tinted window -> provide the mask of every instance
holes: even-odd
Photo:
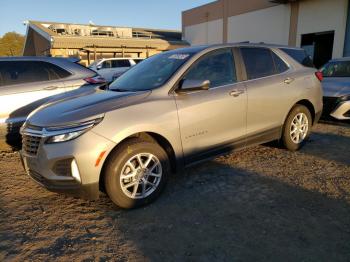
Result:
[[[272,56],[275,66],[276,69],[276,73],[281,73],[287,71],[289,68],[284,61],[273,52],[271,52]]]
[[[5,85],[10,85],[26,83],[35,82],[54,80],[60,78],[65,77],[70,74],[62,69],[50,63],[43,62],[37,61],[0,61],[0,72],[2,80],[0,84]]]
[[[134,66],[129,70],[118,78],[110,85],[109,90],[129,91],[151,90],[161,86],[168,81],[173,74],[187,61],[192,57],[193,53],[188,52],[179,50],[181,51],[174,51],[166,52],[159,54],[153,56]]]
[[[245,65],[248,79],[252,79],[264,77],[272,75],[276,73],[275,67],[272,55],[270,50],[266,48],[241,48],[241,51],[242,55]]]
[[[102,64],[102,68],[112,68],[112,61],[110,60],[106,60],[108,61],[104,61]]]
[[[49,80],[52,80],[65,78],[71,75],[69,72],[60,67],[50,63],[43,62],[39,62],[39,63],[43,63],[43,65],[49,72]]]
[[[225,49],[213,52],[205,56],[195,63],[195,64],[186,74],[184,79],[193,80],[200,80],[202,81],[209,80],[211,88],[225,85],[234,83],[237,81],[236,76],[235,68],[233,59],[233,55],[231,49]]]
[[[0,72],[1,78],[0,85],[10,85],[26,83],[35,82],[46,81],[64,78],[70,75],[70,73],[63,69],[57,66],[50,63],[38,61],[0,61]]]
[[[326,77],[350,77],[350,61],[340,61],[336,62],[330,62],[325,65],[322,70],[323,76]]]
[[[280,49],[290,56],[295,60],[301,64],[308,67],[314,67],[313,61],[312,61],[311,57],[307,54],[305,50],[294,49],[282,48]]]
[[[113,68],[120,67],[130,67],[130,63],[129,60],[112,60],[111,63],[112,61],[112,66]]]

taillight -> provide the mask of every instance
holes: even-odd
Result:
[[[88,83],[91,84],[101,84],[106,83],[106,80],[102,77],[98,75],[96,76],[83,79]]]
[[[322,72],[318,71],[316,72],[315,73],[315,74],[319,81],[322,82],[323,80],[323,76]]]

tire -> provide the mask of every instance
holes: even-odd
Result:
[[[110,156],[107,163],[104,174],[104,179],[106,191],[110,199],[119,207],[127,209],[139,207],[150,203],[157,198],[164,188],[170,173],[170,165],[168,157],[164,149],[155,143],[144,141],[140,139],[131,139],[120,145]],[[147,161],[150,161],[147,166]],[[142,165],[139,164],[141,160]]]
[[[305,143],[310,134],[312,126],[312,119],[311,114],[307,107],[301,105],[297,105],[292,108],[286,120],[283,128],[282,139],[283,146],[287,149],[291,151],[296,151],[300,149]],[[306,117],[306,123],[304,119],[305,119]],[[307,128],[306,130],[303,128]]]

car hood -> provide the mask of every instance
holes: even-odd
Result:
[[[329,97],[339,97],[350,94],[350,77],[339,78],[329,77],[325,77],[322,83],[323,87],[324,96]]]
[[[31,113],[27,119],[27,124],[43,127],[55,127],[69,125],[80,122],[88,121],[102,116],[107,112],[132,104],[147,97],[152,91],[128,92],[105,91],[97,88],[91,88],[89,89],[76,91],[67,93],[63,95],[57,96]]]

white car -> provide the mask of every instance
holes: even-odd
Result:
[[[89,67],[89,69],[93,70],[99,74],[101,76],[108,82],[112,82],[113,81],[115,77],[113,76],[117,75],[120,75],[127,71],[130,68],[135,65],[139,62],[143,60],[139,58],[104,58],[94,61]]]

